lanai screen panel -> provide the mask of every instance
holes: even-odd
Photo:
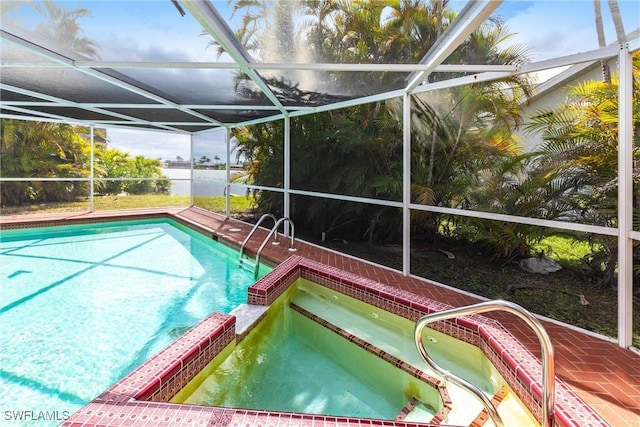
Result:
[[[521,65],[543,61],[552,61],[559,58],[597,50],[606,46],[611,47],[611,57],[617,57],[619,41],[624,42],[637,37],[637,32],[640,27],[640,2],[623,0],[616,2],[619,9],[611,9],[608,2],[599,2],[597,9],[592,1],[538,1],[534,2],[516,1],[504,1],[481,26],[447,57],[442,65]],[[545,70],[527,78],[532,87],[545,81],[567,69],[567,64]],[[462,72],[436,72],[429,76],[428,81],[435,82],[475,74],[472,70]],[[600,33],[597,24],[599,19],[602,26]],[[635,36],[627,37],[635,32]]]
[[[8,85],[26,90],[31,92],[44,94],[58,99],[62,102],[101,104],[109,103],[128,104],[152,104],[157,103],[149,98],[98,79],[73,68],[49,67],[16,67],[3,67],[2,74],[2,83]]]
[[[236,45],[244,46],[251,60],[249,66],[255,69],[260,77],[285,107],[315,107],[404,88],[415,69],[401,68],[395,66],[417,64],[433,45],[440,31],[439,27],[433,24],[433,19],[438,13],[429,2],[418,4],[401,3],[392,7],[390,2],[373,2],[366,4],[355,2],[339,2],[311,4],[301,1],[271,2],[269,8],[243,2],[224,6],[216,2],[217,11],[237,36]],[[403,36],[411,39],[411,44],[402,39],[403,29],[398,26],[399,16],[410,16],[413,23],[413,30]],[[463,2],[451,5],[447,13],[457,12]],[[361,65],[374,65],[376,69],[368,69]],[[450,17],[441,17],[442,26]]]
[[[173,68],[167,67],[147,69],[143,68],[117,68],[119,73],[137,81],[142,82],[170,100],[182,105],[206,105],[237,104],[247,100],[235,88],[235,78],[236,70],[224,69],[195,69]]]
[[[410,73],[404,72],[385,71],[377,72],[355,71],[338,71],[298,70],[289,72],[277,71],[267,71],[259,73],[267,83],[270,89],[278,98],[282,104],[288,107],[313,107],[331,104],[361,97],[370,96],[405,88]]]
[[[281,117],[281,113],[273,107],[264,109],[258,108],[254,105],[249,105],[244,108],[240,105],[233,109],[227,108],[217,108],[211,109],[202,107],[194,108],[194,111],[218,121],[225,123],[232,124],[263,119],[270,117],[279,118]]]
[[[226,131],[222,129],[214,131],[200,133],[192,137],[192,155],[194,168],[192,173],[193,175],[193,192],[195,205],[206,208],[212,208],[220,213],[225,213],[224,205],[219,208],[209,203],[209,198],[222,196],[226,194],[226,180],[227,176],[226,169]]]
[[[195,123],[183,125],[204,128],[280,116],[283,109],[313,107],[404,88],[418,70],[419,65],[460,13],[467,10],[466,2],[446,2],[445,10],[439,10],[441,2],[333,2],[273,1],[254,7],[245,7],[249,2],[211,2],[221,19],[216,22],[196,19],[189,10],[190,2],[152,1],[60,1],[48,2],[2,1],[2,84],[26,88],[22,95],[35,96],[30,90],[58,98],[61,103],[81,103],[80,108],[101,108],[97,113],[108,115],[113,103],[128,109],[145,108],[156,103],[178,109],[175,119],[162,122],[148,121],[145,114],[114,115],[115,123],[138,120],[143,124],[171,130],[163,122],[187,123],[179,116],[185,113],[195,116]],[[504,1],[485,23],[495,27],[493,43],[512,44],[527,39],[526,59],[492,55],[491,44],[473,34],[447,58],[443,58],[442,66],[525,64],[529,61],[552,60],[564,55],[592,50],[599,46],[592,1],[525,2]],[[640,7],[636,1],[618,1],[623,33],[630,33],[640,26]],[[617,39],[609,4],[601,3],[605,45],[615,44]],[[435,68],[423,81],[431,83],[481,72],[472,70],[446,71]],[[224,46],[236,51],[224,52],[219,43],[222,37],[232,41]],[[203,26],[216,33],[208,35]],[[501,20],[506,27],[495,26]],[[503,38],[509,31],[515,36]]]
[[[279,63],[326,64],[416,64],[433,44],[439,30],[431,20],[438,13],[430,2],[341,2],[304,2],[300,0],[267,2],[268,8],[248,2],[232,2],[231,6],[224,2],[214,2],[216,9],[232,30],[243,35],[239,43],[244,46],[257,64]],[[402,31],[398,31],[399,16],[409,17],[413,25],[408,35],[404,30],[405,37],[412,37],[411,45],[398,48],[408,40],[398,40]],[[465,2],[451,2],[447,8],[448,13],[458,13]],[[254,29],[251,33],[239,32],[241,28]],[[441,21],[448,21],[446,15]]]
[[[291,152],[290,183],[293,190],[309,191],[335,195],[394,201],[402,201],[402,98],[396,98],[378,103],[372,103],[291,118]]]
[[[92,109],[92,113],[84,116],[77,114],[45,117],[56,119],[83,120],[97,120],[99,124],[146,123],[157,128],[196,131],[222,125],[217,117],[232,123],[269,116],[273,112],[255,112],[255,107],[244,110],[243,105],[269,107],[273,105],[251,81],[244,83],[237,65],[213,44],[213,40],[190,14],[181,15],[180,10],[169,1],[160,1],[10,2],[3,2],[2,17],[3,42],[3,91],[14,87],[22,89],[5,93],[34,97],[34,104],[44,100],[70,106]],[[227,112],[213,113],[210,106],[230,106]],[[32,110],[35,116],[41,115],[42,106]],[[198,107],[208,111],[204,114],[194,111]],[[163,123],[178,123],[180,126],[168,126]],[[29,109],[31,105],[23,104],[22,109]],[[150,105],[159,106],[155,112]]]
[[[509,44],[525,44],[531,61],[547,60],[599,49],[599,45],[594,1],[561,0],[552,2],[546,1],[523,2],[519,1],[505,1],[494,11],[494,16],[500,18],[506,26],[505,34],[513,34],[505,41]],[[632,0],[618,0],[619,16],[622,33],[627,34],[640,29],[640,3]],[[618,45],[613,15],[608,2],[598,2],[603,26],[604,45]],[[496,59],[490,55],[483,59],[488,63]],[[478,57],[475,61],[481,61],[483,57]]]
[[[3,28],[18,28],[29,35],[29,39],[45,40],[50,45],[87,59],[106,61],[146,62],[155,61],[192,62],[217,61],[217,50],[208,48],[210,39],[203,35],[201,25],[190,15],[181,16],[171,1],[159,0],[133,1],[88,1],[55,1],[47,2],[3,1]]]

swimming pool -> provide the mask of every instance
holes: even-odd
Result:
[[[238,253],[226,246],[171,220],[161,219],[1,231],[0,242],[0,400],[3,422],[13,425],[55,425],[92,399],[212,312],[227,313],[247,299],[247,287],[254,282],[253,274],[237,268]]]

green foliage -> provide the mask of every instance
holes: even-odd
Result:
[[[412,98],[412,198],[414,202],[453,207],[469,205],[465,196],[471,182],[476,186],[500,158],[516,155],[517,145],[511,136],[511,128],[522,124],[517,107],[522,96],[528,96],[531,85],[524,77],[515,77],[499,82],[479,84]],[[399,99],[293,118],[291,122],[291,187],[296,189],[396,201],[402,199],[402,104]],[[442,2],[380,2],[361,0],[353,2],[306,1],[298,12],[305,18],[294,39],[286,42],[309,51],[309,56],[320,62],[363,63],[413,63],[423,57],[437,38],[456,17]],[[330,233],[349,239],[389,242],[400,240],[402,218],[397,209],[344,201],[295,196],[292,200],[292,216],[297,225],[311,234]],[[236,131],[240,149],[250,162],[249,171],[253,184],[283,187],[283,123],[258,124]],[[276,60],[272,49],[279,32],[260,33],[257,29],[291,25],[281,14],[292,13],[290,8],[268,8],[263,1],[240,1],[234,3],[234,12],[244,14],[238,33],[241,40],[265,61]],[[454,55],[456,63],[478,58],[501,64],[518,64],[526,61],[526,50],[518,47],[501,50],[497,46],[510,35],[500,20],[494,20],[475,32]],[[333,72],[312,75],[318,87],[330,87],[333,93],[357,93],[370,86],[393,89],[406,86],[405,77],[399,73]],[[299,90],[297,82],[288,83],[283,79],[268,81],[272,89],[293,105],[314,105],[327,95]],[[279,213],[282,208],[282,196],[275,192],[261,192],[256,195],[259,211]],[[440,220],[438,215],[416,216],[413,226],[417,232],[436,232]],[[237,76],[240,95],[260,98],[262,93],[247,93],[249,85],[239,84],[246,76]]]
[[[554,200],[573,206],[574,221],[615,227],[617,223],[618,169],[618,79],[614,77],[611,82],[587,81],[571,87],[569,96],[566,102],[553,107],[537,111],[526,128],[530,132],[540,132],[544,142],[535,153],[535,174],[554,177],[555,181],[562,182],[564,187]],[[596,281],[612,287],[616,286],[615,272],[617,259],[617,240],[608,236],[592,236],[590,241],[598,248],[586,258],[592,276]],[[633,53],[633,100],[632,117],[634,130],[640,129],[640,52]],[[640,134],[636,131],[633,139],[635,163],[639,160]],[[639,216],[640,196],[636,190],[634,194],[634,218]],[[640,174],[634,170],[633,175],[636,189],[640,181]],[[640,247],[635,245],[634,258],[640,259]]]
[[[66,124],[34,122],[6,119],[2,119],[2,136],[0,142],[0,172],[2,177],[19,178],[29,178],[29,181],[3,183],[1,190],[2,202],[4,206],[38,202],[67,201],[88,193],[88,183],[78,181],[50,182],[39,180],[39,178],[86,178],[90,174],[88,142],[81,137],[73,126]]]
[[[50,1],[43,1],[43,2],[31,4],[42,17],[45,20],[37,25],[36,32],[49,39],[54,41],[58,45],[66,48],[74,52],[82,53],[92,57],[97,57],[97,47],[94,41],[83,36],[81,28],[77,21],[81,18],[90,17],[90,11],[85,8],[79,8],[70,10],[58,2]]]
[[[538,253],[542,253],[558,261],[571,262],[581,261],[591,254],[594,250],[598,250],[599,248],[595,248],[582,236],[565,236],[558,233],[556,235],[550,236],[543,239],[534,247],[534,251]]]
[[[61,201],[72,201],[79,197],[85,197],[89,194],[90,160],[90,142],[86,137],[88,129],[65,124],[2,119],[2,137],[0,141],[0,176],[7,178],[21,178],[29,180],[17,182],[4,182],[1,187],[2,205],[6,207],[34,203],[45,203]],[[170,184],[167,178],[162,176],[160,160],[141,157],[131,158],[128,153],[96,144],[94,156],[94,175],[96,179],[96,191],[108,194],[115,194],[126,192],[131,194],[154,193],[169,194]],[[88,181],[46,181],[42,178],[84,178]],[[116,181],[108,180],[100,181],[99,178],[144,178],[139,180]]]
[[[155,193],[168,194],[170,190],[170,182],[162,175],[161,166],[161,161],[157,159],[150,159],[143,156],[139,155],[134,158],[130,157],[129,153],[114,149],[101,146],[96,152],[102,173],[97,177],[108,178],[124,178],[128,180],[109,180],[101,181],[99,185],[100,191],[109,194],[118,194],[122,192],[130,194],[143,194],[157,192]],[[139,180],[130,180],[133,178],[144,178]]]

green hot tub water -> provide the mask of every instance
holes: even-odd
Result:
[[[266,320],[262,321],[229,355],[222,355],[222,361],[216,359],[206,371],[213,371],[200,383],[201,378],[196,379],[174,398],[174,402],[202,405],[356,417],[386,419],[394,419],[412,396],[421,396],[421,400],[438,404],[439,396],[434,389],[389,364],[288,307],[284,307],[277,313],[271,310]],[[428,408],[432,416],[438,411]]]
[[[303,279],[299,280],[270,307],[265,318],[238,345],[232,343],[171,400],[172,402],[212,406],[393,420],[413,397],[420,403],[405,420],[414,422],[428,422],[444,406],[440,395],[434,387],[417,379],[349,341],[289,307],[291,302],[432,375],[437,377],[421,359],[413,342],[413,322]],[[506,383],[480,350],[475,347],[427,328],[425,343],[432,356],[445,368],[457,373],[478,386],[490,397]],[[454,402],[454,409],[445,421],[455,425],[469,425],[482,409],[482,404],[465,391],[450,383],[447,388]],[[498,409],[507,425],[532,426],[538,425],[511,389]]]

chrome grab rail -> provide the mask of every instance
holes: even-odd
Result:
[[[291,227],[290,246],[289,251],[297,251],[294,247],[294,242],[295,234],[294,225],[292,221],[287,217],[281,217],[276,223],[262,243],[257,252],[256,257],[256,265],[254,273],[254,278],[257,278],[258,274],[261,253],[271,236],[275,231],[276,235],[276,239],[273,244],[279,244],[277,241],[277,230],[281,223],[285,222],[289,223]]]
[[[277,224],[277,218],[272,214],[268,213],[261,216],[260,218],[255,224],[252,229],[246,237],[243,242],[240,249],[240,257],[241,259],[244,253],[244,249],[246,245],[261,223],[266,219],[268,218],[272,218],[275,224],[276,222]],[[277,234],[276,236],[276,241],[277,239]]]
[[[429,323],[467,315],[499,310],[509,312],[517,316],[533,329],[539,340],[542,351],[542,427],[552,427],[554,422],[555,397],[554,350],[548,334],[540,322],[529,312],[517,304],[503,300],[495,300],[458,308],[454,308],[422,316],[417,322],[414,331],[415,342],[421,356],[428,365],[446,379],[451,378],[456,384],[471,391],[485,406],[496,426],[501,427],[503,423],[495,407],[491,402],[477,387],[463,379],[454,375],[438,366],[427,353],[422,340],[422,332],[425,326]]]

